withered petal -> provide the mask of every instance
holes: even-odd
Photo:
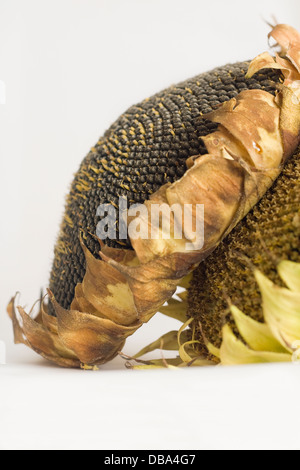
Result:
[[[86,259],[86,273],[81,286],[82,291],[77,291],[75,296],[74,303],[71,307],[72,310],[78,301],[78,294],[82,294],[85,299],[93,306],[93,310],[89,312],[95,315],[99,312],[101,317],[109,319],[119,324],[129,325],[137,320],[138,314],[134,302],[133,295],[124,276],[116,269],[103,261],[95,258],[83,244],[83,248]],[[126,255],[125,249],[121,260],[123,261]]]
[[[62,367],[72,368],[76,368],[80,367],[80,362],[62,343],[59,338],[48,330],[41,324],[37,322],[28,315],[22,307],[16,307],[19,313],[22,321],[22,326],[19,322],[15,306],[15,298],[13,298],[9,304],[8,309],[8,313],[12,320],[14,329],[14,339],[16,344],[23,344],[29,347],[38,354],[50,361]]]
[[[116,324],[110,320],[101,318],[88,314],[73,310],[65,310],[57,303],[52,293],[49,290],[50,299],[54,307],[57,316],[59,337],[68,348],[73,351],[82,363],[90,365],[99,365],[114,358],[122,348],[127,337],[133,334],[142,324],[137,322],[133,325],[129,327]]]
[[[283,24],[277,24],[268,35],[269,39],[272,37],[281,48],[282,50],[282,54],[285,55],[292,46],[300,46],[300,35],[298,31],[294,28],[289,25]]]

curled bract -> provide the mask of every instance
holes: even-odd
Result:
[[[300,35],[285,24],[274,27],[271,34],[282,48],[281,53],[274,58],[265,54],[251,63],[248,76],[265,67],[278,68],[286,78],[275,96],[260,90],[246,90],[204,118],[220,124],[218,130],[204,138],[208,153],[204,156],[194,157],[187,161],[187,171],[179,181],[164,186],[145,202],[143,214],[129,219],[140,227],[141,233],[147,233],[148,237],[130,237],[133,251],[103,247],[99,254],[102,259],[96,259],[82,243],[86,259],[86,273],[82,283],[77,285],[74,299],[69,310],[62,309],[50,291],[49,295],[56,314],[56,319],[43,312],[35,321],[19,307],[22,325],[12,303],[8,308],[14,324],[16,342],[23,342],[46,358],[62,366],[98,365],[111,360],[122,348],[126,339],[152,317],[175,292],[177,287],[194,268],[209,255],[235,226],[263,196],[279,175],[286,159],[294,153],[300,141],[300,106],[298,98],[300,94]],[[175,206],[181,208],[188,205],[193,225],[202,224],[204,236],[200,247],[191,228],[186,226],[182,239],[175,236],[178,214],[171,211],[171,236],[165,239],[163,221],[159,227],[154,227],[151,219],[152,207],[158,204],[170,209]],[[184,346],[180,350],[183,358],[191,357]],[[197,205],[204,205],[204,213],[196,211]]]

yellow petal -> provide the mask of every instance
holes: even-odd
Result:
[[[168,302],[166,306],[161,307],[159,311],[163,314],[167,316],[177,320],[183,323],[185,323],[187,319],[186,314],[187,307],[187,303],[184,301],[180,301],[176,299],[172,298]]]
[[[132,369],[135,370],[139,370],[160,369],[165,368],[172,369],[176,369],[182,365],[182,362],[180,358],[169,358],[167,359],[161,359],[153,360],[149,363],[141,364],[129,367]]]
[[[189,288],[193,275],[192,277],[192,273],[188,274],[190,275],[185,276],[179,284],[179,287],[184,287],[182,288],[187,289]]]
[[[182,363],[179,367],[202,367],[215,366],[216,364],[217,363],[206,359],[205,359],[194,357],[191,361]]]
[[[188,298],[188,291],[185,290],[185,291],[177,293],[176,292],[176,296],[180,298],[182,302],[186,302]]]
[[[179,355],[183,363],[180,367],[189,366],[204,366],[213,365],[212,362],[202,358],[202,357],[197,355],[192,346],[195,344],[199,343],[199,341],[192,340],[183,342],[183,336],[185,332],[184,330],[195,320],[191,318],[182,326],[178,332]]]
[[[199,341],[188,341],[179,346],[179,354],[181,358],[184,363],[188,363],[192,362],[195,358],[195,355],[194,357],[188,352],[187,352],[189,348],[188,347],[193,345],[199,343]],[[200,357],[199,359],[201,360]]]
[[[221,358],[221,354],[220,349],[216,348],[212,343],[207,343],[207,345],[206,346],[211,355],[212,355],[219,359]]]
[[[250,349],[246,346],[238,339],[236,337],[229,326],[225,325],[223,329],[223,342],[220,351],[221,363],[224,365],[231,365],[254,364],[260,363],[283,362],[291,362],[292,358],[290,354],[284,354],[269,352],[261,351],[263,352],[254,351]]]
[[[278,273],[289,289],[295,292],[300,292],[300,263],[297,263],[289,261],[283,261],[279,264],[278,269]]]
[[[193,358],[188,354],[185,348],[199,342],[194,340],[190,341],[186,341],[184,337],[185,329],[194,321],[193,317],[185,322],[179,330],[177,334],[177,338],[179,350],[179,354],[183,362],[187,363],[191,361],[192,361]]]
[[[130,367],[130,369],[135,370],[149,370],[166,368],[166,366],[162,365],[158,365],[147,364],[143,365],[139,365]]]
[[[261,291],[263,299],[263,307],[265,319],[273,334],[284,347],[288,347],[292,351],[293,349],[292,345],[296,342],[300,340],[300,292],[294,292],[285,288],[278,287],[274,284],[259,271],[257,270],[255,275]]]
[[[243,314],[237,307],[233,306],[231,308],[231,312],[234,318],[235,322],[242,337],[249,347],[255,351],[263,351],[283,353],[288,352],[282,346],[274,337],[268,325],[260,323],[254,320],[250,317]]]
[[[178,351],[178,332],[176,331],[171,331],[166,334],[165,334],[157,340],[150,344],[144,348],[134,356],[134,358],[138,358],[148,353],[158,349],[172,351]],[[188,341],[189,331],[185,331],[181,334],[184,336],[185,341]]]

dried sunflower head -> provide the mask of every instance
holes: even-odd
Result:
[[[47,311],[44,307],[35,321],[19,306],[20,322],[13,301],[8,308],[13,321],[16,342],[23,342],[48,359],[60,365],[78,367],[81,363],[93,366],[111,360],[123,346],[125,340],[153,316],[174,293],[184,278],[206,259],[265,194],[279,176],[286,161],[295,151],[300,142],[300,58],[300,34],[285,25],[278,25],[272,33],[282,47],[282,56],[257,58],[250,66],[248,79],[265,67],[282,71],[281,86],[275,91],[280,75],[270,84],[262,84],[256,79],[257,87],[249,86],[234,97],[230,94],[222,105],[205,115],[203,133],[188,134],[189,145],[195,140],[203,146],[202,151],[185,151],[182,127],[191,129],[190,120],[177,127],[178,119],[190,105],[182,102],[180,96],[171,89],[127,113],[98,143],[83,163],[72,187],[57,249],[49,294],[50,301]],[[100,242],[101,250],[94,230],[100,191],[104,199],[113,199],[125,189],[134,202],[135,182],[141,182],[141,188],[148,188],[141,169],[135,169],[133,174],[126,173],[126,165],[134,167],[134,161],[129,158],[144,152],[146,147],[150,165],[157,149],[164,149],[169,156],[175,148],[187,166],[180,176],[177,172],[169,181],[160,179],[155,191],[143,204],[141,215],[129,215],[128,220],[149,236],[133,237],[129,229],[129,241],[133,250],[106,246]],[[177,224],[182,217],[172,212],[170,238],[164,237],[164,217],[156,227],[151,218],[153,207],[159,205],[169,208],[189,206],[191,223],[189,229],[185,217],[183,239],[175,236]],[[181,342],[182,328],[178,334],[180,359],[184,362],[199,363],[199,359],[193,352],[198,340],[193,337],[188,341]],[[190,228],[200,220],[205,237],[201,246],[197,242],[197,234]],[[196,85],[201,88],[201,79],[197,80],[194,87],[184,87],[195,110]],[[229,68],[226,87],[236,83]],[[196,205],[204,205],[206,213],[197,213]],[[205,106],[192,118],[198,122]],[[145,174],[151,173],[155,182],[156,171],[150,171],[148,164]],[[157,117],[155,128],[150,118]],[[157,145],[150,140],[158,137]],[[123,151],[117,148],[121,141]],[[138,121],[141,113],[144,121]],[[164,177],[169,173],[165,167]],[[116,194],[111,198],[110,190]]]

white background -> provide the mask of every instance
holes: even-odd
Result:
[[[120,449],[124,448],[171,449],[278,449],[300,448],[299,368],[292,366],[270,366],[221,369],[198,369],[179,371],[137,372],[127,371],[119,358],[99,372],[65,371],[49,365],[22,346],[13,347],[10,323],[5,312],[7,302],[18,289],[22,294],[21,303],[30,306],[39,296],[40,288],[47,286],[54,245],[69,184],[82,159],[101,134],[126,108],[167,86],[222,64],[252,58],[267,48],[267,27],[263,20],[275,15],[279,20],[300,28],[300,5],[298,0],[252,0],[247,2],[239,0],[26,0],[0,0],[0,202],[1,206],[0,257],[0,337],[7,345],[7,365],[0,367],[0,449],[7,449]],[[174,325],[158,316],[130,340],[125,350],[130,354]],[[3,81],[6,89],[6,100],[4,105]]]

